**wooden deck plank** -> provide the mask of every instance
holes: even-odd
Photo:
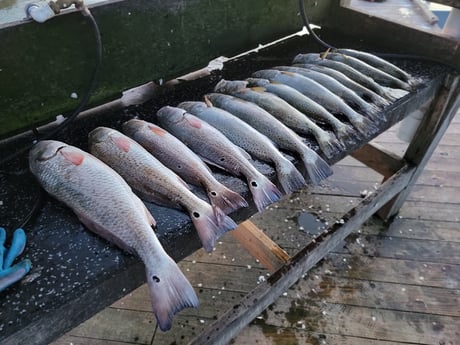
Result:
[[[331,253],[328,257],[324,264],[324,269],[331,274],[342,277],[359,279],[363,280],[378,281],[392,283],[403,283],[411,285],[456,289],[460,289],[460,265],[445,264],[437,263],[428,263],[390,258],[370,257],[371,256]]]
[[[331,303],[382,309],[398,311],[404,311],[440,315],[460,317],[460,291],[455,289],[437,288],[415,285],[397,283],[379,282],[346,278],[329,275],[324,275],[316,278],[309,275],[309,280],[301,280],[296,285],[294,291],[288,293],[288,296],[303,296],[308,295],[308,300],[319,302],[326,300]]]
[[[314,329],[317,333],[335,334],[396,342],[404,342],[414,344],[457,344],[460,337],[460,319],[456,317],[434,315],[379,309],[375,307],[370,308],[332,303],[326,300],[322,302],[315,303],[309,299],[297,298],[292,300],[287,298],[282,298],[272,308],[268,308],[264,314],[263,323],[278,327],[284,327],[301,328],[304,321],[307,329]]]

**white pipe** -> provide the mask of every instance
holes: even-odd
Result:
[[[37,22],[42,23],[55,16],[55,13],[49,5],[45,2],[40,2],[36,3],[30,3],[26,5],[25,9],[26,15],[28,18],[32,18],[33,20]]]

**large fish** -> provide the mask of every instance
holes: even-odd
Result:
[[[149,286],[152,306],[160,328],[163,332],[171,328],[173,315],[185,307],[198,307],[198,299],[191,285],[175,263],[165,252],[151,227],[155,221],[139,198],[133,193],[128,185],[115,171],[93,156],[77,148],[58,141],[48,141],[38,142],[29,153],[29,165],[32,172],[46,191],[72,209],[83,224],[88,228],[127,251],[138,255],[145,264],[147,280]]]
[[[366,75],[344,63],[328,59],[324,59],[317,53],[309,53],[307,54],[297,54],[293,60],[293,64],[315,64],[327,67],[341,72],[347,76],[351,79],[373,91],[388,100],[393,101],[398,98],[394,96],[377,83],[369,76]]]
[[[292,66],[305,68],[313,70],[327,75],[333,78],[348,88],[352,90],[362,98],[367,101],[371,102],[381,107],[389,106],[390,102],[389,101],[371,90],[358,83],[339,71],[325,66],[313,64],[296,64]]]
[[[397,88],[409,91],[411,90],[411,86],[407,83],[401,80],[362,61],[354,57],[346,55],[339,53],[330,52],[324,54],[324,58],[344,63],[357,70],[364,74],[368,75],[381,85],[393,88]]]
[[[298,154],[303,162],[310,179],[313,184],[318,184],[321,180],[326,178],[332,174],[331,168],[325,161],[306,145],[302,141],[298,135],[266,111],[253,103],[228,95],[216,93],[212,93],[205,96],[210,100],[213,105],[223,109],[238,117],[266,136],[281,148]]]
[[[257,87],[253,88],[240,88],[240,81],[233,81],[221,80],[216,86],[214,90],[217,92],[225,93],[254,103],[264,109],[293,130],[298,133],[312,135],[314,136],[324,154],[328,157],[331,157],[343,148],[334,136],[325,131],[294,107],[279,97],[266,91],[264,88]]]
[[[113,129],[104,127],[98,127],[89,133],[89,147],[92,154],[107,164],[120,174],[133,189],[137,193],[145,200],[167,205],[171,203],[180,205],[188,212],[201,240],[204,248],[207,252],[211,252],[217,239],[226,232],[237,227],[236,223],[228,217],[219,209],[213,209],[210,205],[193,194],[183,180],[153,156],[138,143],[121,133]]]
[[[270,80],[283,83],[296,89],[316,102],[322,105],[331,112],[345,115],[350,122],[358,131],[364,135],[366,135],[370,132],[375,132],[377,129],[372,122],[355,111],[350,107],[339,97],[318,83],[310,79],[296,73],[271,69],[267,70],[261,70],[252,74],[252,77],[269,79]]]
[[[249,155],[240,148],[232,143],[227,137],[215,128],[191,114],[182,109],[175,107],[166,106],[157,111],[157,116],[161,125],[182,141],[206,161],[227,171],[237,176],[242,175],[246,178],[249,187],[258,210],[260,211],[270,204],[279,200],[282,194],[274,184],[257,170],[249,161]]]
[[[355,135],[354,130],[349,126],[341,122],[322,106],[309,98],[294,88],[278,82],[273,82],[267,79],[255,78],[247,78],[246,81],[241,81],[245,87],[262,87],[267,91],[274,94],[283,99],[307,116],[329,125],[339,139],[346,142],[352,140]]]
[[[166,166],[175,172],[187,182],[204,188],[212,205],[224,211],[224,213],[228,214],[242,207],[248,207],[247,202],[237,193],[231,190],[222,184],[214,177],[206,164],[191,150],[182,142],[164,129],[154,124],[142,120],[132,119],[122,125],[124,133],[142,145],[148,151]]]
[[[203,102],[183,102],[177,106],[207,122],[219,130],[235,144],[239,146],[258,159],[275,164],[278,180],[286,193],[290,193],[303,187],[306,185],[304,178],[292,163],[279,152],[272,142],[272,141],[249,125],[235,116],[221,109],[207,105]]]
[[[342,84],[340,82],[329,76],[310,69],[306,69],[301,67],[289,66],[278,66],[272,68],[278,70],[291,72],[300,74],[317,82],[341,98],[349,105],[353,107],[362,113],[376,120],[380,109],[375,105],[368,103],[361,98],[353,91]]]
[[[411,80],[411,75],[395,65],[373,54],[361,51],[350,49],[335,49],[334,52],[335,52],[356,58],[372,66],[393,76],[405,82],[410,84]]]

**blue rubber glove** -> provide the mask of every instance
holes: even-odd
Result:
[[[27,259],[20,262],[14,265],[12,265],[17,256],[18,256],[23,252],[26,241],[26,236],[23,229],[16,229],[13,235],[10,248],[9,249],[5,248],[6,233],[5,229],[0,227],[0,291],[6,289],[7,287],[23,278],[31,269],[31,262]]]

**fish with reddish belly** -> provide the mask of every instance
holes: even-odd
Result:
[[[123,124],[123,132],[143,146],[149,152],[166,166],[175,172],[188,183],[205,188],[211,204],[228,214],[240,208],[248,206],[246,200],[237,193],[231,190],[219,182],[211,173],[209,168],[197,155],[178,139],[162,128],[154,124],[142,120],[132,119]]]
[[[91,153],[117,171],[136,192],[145,200],[167,205],[172,204],[181,206],[188,212],[202,242],[204,248],[207,252],[211,252],[217,239],[226,232],[237,227],[236,223],[219,209],[214,209],[207,203],[199,198],[191,192],[185,182],[172,171],[166,167],[139,144],[123,134],[113,129],[104,127],[98,127],[89,133],[89,145]]]
[[[151,227],[155,221],[139,198],[133,193],[128,185],[115,171],[93,156],[77,148],[58,141],[47,140],[37,143],[29,153],[29,165],[32,172],[46,191],[72,209],[81,221],[91,230],[129,252],[137,254],[145,264],[147,277],[153,310],[161,330],[166,331],[171,327],[174,314],[186,307],[198,307],[198,299],[191,285],[175,263],[165,252]]]
[[[182,141],[206,161],[223,169],[237,176],[242,175],[246,178],[255,203],[259,211],[263,210],[268,205],[280,199],[281,193],[275,185],[263,175],[248,161],[249,155],[241,149],[233,144],[228,138],[218,130],[207,123],[179,108],[167,106],[165,106],[156,113],[161,125]]]

